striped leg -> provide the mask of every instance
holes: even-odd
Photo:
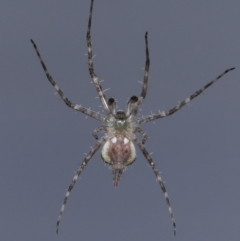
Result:
[[[139,106],[145,98],[147,93],[147,88],[149,72],[150,62],[149,56],[148,43],[148,32],[146,32],[145,37],[146,57],[145,67],[144,78],[142,90],[139,100],[140,104],[139,102]]]
[[[143,136],[142,143],[143,144],[145,144],[146,140],[147,142],[148,137],[146,133],[140,128],[139,127],[135,130]]]
[[[167,111],[163,111],[149,116],[144,117],[138,120],[138,123],[141,124],[146,123],[150,121],[154,121],[154,120],[168,116],[173,114],[179,110],[193,99],[199,95],[205,90],[226,74],[231,71],[235,69],[236,68],[229,68],[221,74],[216,78],[197,91],[181,102],[173,108]]]
[[[70,184],[64,198],[57,221],[56,226],[56,233],[58,233],[59,226],[63,213],[64,210],[69,196],[71,191],[73,188],[75,184],[81,173],[92,157],[101,146],[101,145],[105,143],[107,138],[106,137],[102,137],[91,150],[86,156],[84,160],[80,166],[79,167]]]
[[[107,103],[106,98],[103,91],[98,78],[96,74],[94,72],[93,62],[92,53],[91,36],[90,32],[91,30],[92,14],[93,8],[93,4],[94,0],[91,0],[90,12],[89,17],[87,34],[86,36],[87,40],[88,54],[88,59],[89,73],[92,79],[97,91],[102,105],[107,114],[108,112],[109,114],[109,107]]]
[[[146,32],[145,36],[146,58],[145,66],[144,77],[142,89],[140,96],[134,105],[130,113],[130,115],[136,115],[139,107],[142,103],[146,96],[147,92],[147,88],[149,72],[150,62],[149,56],[148,43],[148,32]]]
[[[95,139],[98,140],[98,133],[101,131],[106,131],[106,127],[104,126],[100,126],[98,127],[92,131],[92,134]]]
[[[71,108],[75,110],[83,113],[97,120],[102,121],[105,119],[104,116],[96,112],[89,109],[85,108],[80,105],[76,104],[74,104],[65,96],[63,92],[53,79],[49,73],[40,54],[34,41],[31,38],[31,43],[32,43],[35,50],[37,54],[41,64],[45,73],[47,78],[52,85],[60,96],[66,105]]]
[[[153,161],[153,160],[148,152],[145,148],[143,144],[136,138],[135,137],[134,141],[138,146],[147,160],[153,171],[162,190],[166,200],[168,208],[172,222],[174,230],[174,235],[176,235],[176,223],[173,214],[169,199],[168,194],[165,187],[164,183],[161,177],[159,172],[156,167]]]

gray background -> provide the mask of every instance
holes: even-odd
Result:
[[[139,151],[137,161],[123,174],[119,188],[113,188],[111,172],[102,161],[98,152],[86,168],[70,196],[60,227],[59,235],[55,235],[55,225],[65,191],[76,169],[95,141],[89,132],[100,124],[66,107],[47,80],[29,40],[34,38],[50,72],[69,98],[74,102],[96,110],[100,110],[95,90],[88,75],[85,37],[90,4],[90,0],[79,1],[29,1],[1,1],[0,6],[0,64],[0,101],[1,105],[0,120],[0,241],[21,240],[69,240],[115,240],[190,240],[226,240],[237,241],[240,237],[240,203],[240,162],[239,158],[240,88],[239,72],[240,54],[240,1],[203,1],[96,0],[94,7],[92,35],[95,69],[100,79],[104,79],[103,88],[111,88],[106,94],[117,99],[120,108],[124,109],[129,96],[140,94],[143,69],[145,61],[144,40],[145,31],[149,31],[149,43],[151,63],[148,95],[143,105],[141,114],[146,115],[156,111],[169,109],[198,89],[229,67],[238,67],[200,96],[173,116],[142,126],[150,137],[146,145],[161,172],[167,188],[177,224],[177,236],[173,237],[173,229],[162,193],[149,166]]]

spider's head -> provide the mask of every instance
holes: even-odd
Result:
[[[126,128],[127,124],[126,119],[127,121],[127,118],[125,112],[121,110],[118,110],[115,115],[115,128],[118,130],[124,130]]]
[[[120,110],[116,112],[116,119],[120,121],[122,121],[126,120],[126,115],[124,111]]]

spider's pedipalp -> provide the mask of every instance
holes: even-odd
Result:
[[[67,106],[75,110],[83,113],[95,119],[103,122],[105,118],[104,116],[96,112],[89,109],[85,108],[80,105],[72,103],[64,94],[60,87],[58,86],[49,73],[45,64],[38,50],[37,46],[33,40],[31,38],[31,43],[32,43],[34,48],[36,52],[40,62],[43,68],[47,78],[52,85],[60,96],[61,98]]]
[[[108,101],[108,105],[110,109],[111,107],[111,111],[115,116],[117,107],[116,105],[116,102],[114,98],[109,98]]]
[[[132,111],[135,107],[136,102],[137,104],[138,98],[137,96],[132,96],[128,101],[127,105],[127,109],[126,114],[128,117],[131,113],[132,116],[133,113]],[[135,113],[134,115],[136,115]]]
[[[141,142],[136,138],[134,138],[134,141],[142,152],[152,169],[162,190],[166,201],[167,203],[168,208],[170,215],[174,230],[174,235],[176,235],[176,223],[174,218],[172,209],[171,207],[169,198],[163,181],[158,170],[157,169],[149,153]]]
[[[88,53],[88,61],[89,73],[93,81],[97,91],[99,98],[101,102],[102,106],[106,112],[107,113],[109,113],[109,107],[107,103],[106,98],[101,86],[98,78],[94,71],[93,62],[92,52],[91,35],[91,26],[92,18],[93,6],[94,0],[91,0],[90,11],[89,16],[88,27],[86,37],[87,41]]]
[[[141,124],[161,118],[174,114],[176,112],[191,101],[192,100],[199,95],[205,90],[226,74],[231,71],[235,69],[235,67],[234,67],[226,70],[216,78],[197,91],[181,102],[177,105],[171,109],[167,111],[163,111],[159,113],[153,114],[149,116],[144,117],[138,120],[138,123]]]
[[[84,161],[82,163],[79,167],[70,184],[65,195],[62,206],[61,207],[59,215],[57,220],[56,227],[56,233],[58,233],[59,227],[60,222],[69,196],[71,191],[73,188],[75,184],[81,173],[85,167],[91,159],[92,157],[101,146],[105,143],[107,139],[106,137],[102,137],[90,151],[86,156],[84,159]]]

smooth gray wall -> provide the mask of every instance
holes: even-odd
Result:
[[[0,6],[0,62],[0,104],[0,193],[0,241],[82,240],[87,241],[125,240],[138,241],[154,240],[213,241],[239,240],[240,217],[240,137],[239,133],[240,113],[240,13],[240,1],[187,0],[179,1],[127,0],[116,1],[96,0],[94,5],[92,35],[95,71],[103,82],[103,89],[111,88],[106,94],[117,99],[119,107],[123,109],[129,96],[140,94],[143,69],[145,61],[144,38],[145,31],[149,31],[149,46],[151,59],[149,89],[141,114],[146,115],[156,111],[169,109],[230,67],[236,67],[235,71],[231,72],[200,96],[173,116],[142,126],[150,138],[146,145],[161,172],[167,188],[177,224],[177,236],[173,237],[173,230],[164,198],[150,167],[139,151],[137,161],[123,174],[119,188],[113,188],[111,170],[102,162],[99,151],[86,168],[70,196],[60,227],[59,234],[55,235],[55,224],[65,192],[75,171],[95,141],[90,132],[100,124],[66,107],[47,80],[29,38],[34,39],[51,74],[72,101],[101,112],[94,87],[88,74],[85,37],[90,4],[90,0],[74,1],[53,0],[33,1],[28,0],[16,1],[2,0]]]

